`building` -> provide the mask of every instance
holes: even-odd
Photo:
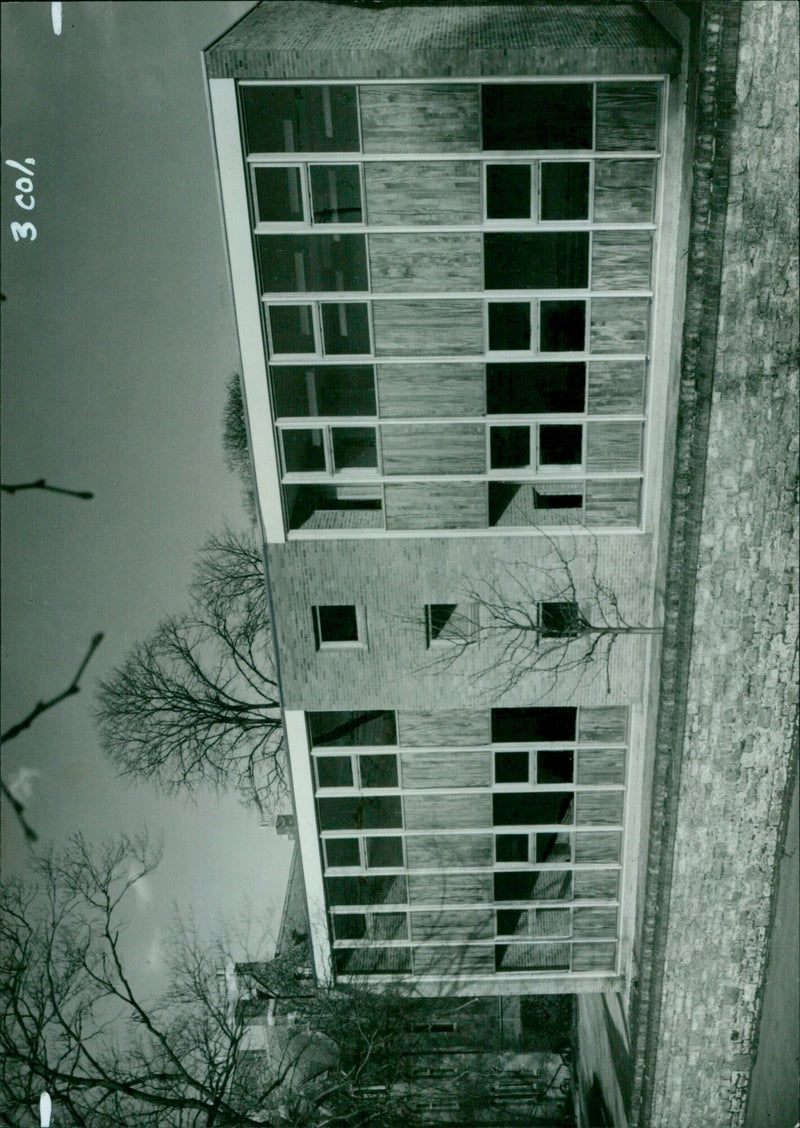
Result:
[[[449,662],[455,634],[483,628],[469,588],[490,578],[500,602],[513,600],[520,566],[534,587],[537,638],[565,636],[578,612],[591,620],[602,591],[611,592],[626,621],[658,626],[665,540],[664,469],[671,454],[680,298],[684,73],[677,40],[640,4],[356,4],[262,3],[205,53],[259,507],[264,532],[297,822],[317,975],[403,983],[416,993],[476,995],[628,989],[634,952],[648,744],[653,742],[658,635],[621,633],[600,675],[579,668],[552,679],[533,666],[497,688],[484,667],[493,667],[491,638]],[[565,598],[560,574],[567,557],[574,598]]]

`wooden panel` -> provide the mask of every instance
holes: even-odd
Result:
[[[451,910],[411,913],[411,928],[413,940],[419,941],[456,939],[469,940],[489,939],[494,937],[494,922],[492,909],[457,911]]]
[[[534,919],[532,935],[536,937],[568,937],[570,933],[570,909],[552,908],[537,908],[533,915]]]
[[[416,947],[413,951],[414,975],[448,975],[489,974],[494,972],[494,954],[492,946],[475,946]]]
[[[650,310],[650,300],[646,298],[592,298],[591,306],[590,350],[594,353],[643,353],[647,350]]]
[[[599,83],[596,89],[596,150],[601,151],[624,150],[656,151],[658,143],[658,104],[659,84],[655,83]]]
[[[598,971],[614,972],[616,968],[616,944],[600,943],[590,943],[582,944],[578,943],[572,945],[572,971]]]
[[[574,836],[575,863],[615,862],[619,862],[621,855],[621,834],[617,832],[578,832]]]
[[[585,513],[587,525],[614,527],[624,527],[637,525],[639,521],[639,509],[641,486],[639,479],[610,481],[590,481],[586,483]]]
[[[619,886],[619,870],[576,870],[574,876],[574,899],[617,900]]]
[[[578,938],[604,938],[615,939],[617,934],[617,923],[618,913],[616,908],[576,907],[573,912],[573,937]]]
[[[363,148],[366,153],[453,152],[458,151],[475,152],[480,151],[479,95],[477,86],[428,84],[394,85],[362,85],[359,90]]]
[[[459,415],[483,415],[485,402],[485,379],[483,363],[449,363],[377,365],[377,387],[379,414],[385,418],[433,417]]]
[[[452,745],[463,746],[489,744],[491,737],[489,710],[446,710],[411,712],[399,712],[399,743],[411,747],[443,746]]]
[[[594,222],[652,222],[655,192],[655,160],[596,160],[595,165],[594,202]]]
[[[383,470],[386,475],[457,474],[485,473],[486,468],[486,449],[485,428],[483,424],[459,423],[440,423],[436,424],[402,424],[381,426],[380,431]]]
[[[432,299],[424,300],[377,301],[373,303],[373,319],[376,354],[380,356],[453,356],[481,354],[483,350],[483,311],[480,299]]]
[[[624,743],[627,738],[627,728],[628,710],[626,706],[609,706],[605,707],[590,708],[582,707],[579,712],[578,721],[578,742]]]
[[[368,238],[371,286],[374,293],[439,292],[481,290],[483,285],[482,258],[482,237],[479,233],[465,232],[428,234],[370,234]]]
[[[386,529],[419,529],[486,528],[488,521],[487,497],[485,483],[479,482],[441,482],[386,484],[385,491]]]
[[[581,784],[624,784],[625,774],[625,749],[582,749],[577,752],[577,772],[576,783]]]
[[[651,232],[633,231],[595,231],[592,236],[592,290],[610,290],[651,289],[652,237]]]
[[[480,866],[492,866],[492,837],[484,834],[454,835],[448,834],[406,836],[406,853],[408,869],[439,869],[470,868]]]
[[[492,826],[491,794],[465,794],[451,795],[432,794],[404,796],[405,825],[408,830],[428,830],[466,828],[487,828]]]
[[[641,414],[644,409],[645,365],[644,361],[593,361],[588,364],[588,414]]]
[[[616,471],[638,471],[641,467],[643,425],[639,422],[609,422],[589,421],[587,425],[587,468],[589,472]]]
[[[624,794],[618,791],[579,792],[576,796],[576,804],[577,814],[576,821],[578,825],[619,825],[622,821]]]
[[[468,904],[487,904],[493,901],[491,874],[409,874],[409,897],[412,905],[429,905],[437,908],[441,905]]]
[[[375,225],[415,226],[429,224],[465,224],[482,223],[480,166],[478,162],[453,161],[443,162],[368,162],[364,167],[368,223]]]
[[[402,773],[402,787],[407,788],[438,788],[456,786],[466,786],[487,787],[491,786],[491,752],[437,751],[423,753],[405,753],[401,755]]]

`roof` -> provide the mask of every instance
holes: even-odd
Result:
[[[300,942],[308,939],[309,930],[304,883],[300,857],[299,846],[295,843],[291,861],[281,920],[276,943],[276,956],[285,954],[293,949]]]

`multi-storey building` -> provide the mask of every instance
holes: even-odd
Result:
[[[591,621],[605,590],[629,622],[658,625],[665,539],[664,476],[672,442],[680,297],[684,75],[681,47],[643,5],[592,3],[349,4],[264,2],[205,53],[250,437],[272,605],[300,849],[317,974],[392,983],[422,994],[518,994],[623,989],[629,981],[637,930],[638,868],[653,721],[658,634],[621,633],[601,670],[579,666],[553,679],[529,655],[511,679],[493,679],[503,640],[487,638],[455,655],[453,635],[481,627],[487,611],[473,593],[488,582],[498,602],[514,602],[523,572],[539,637],[563,634],[578,611]]]

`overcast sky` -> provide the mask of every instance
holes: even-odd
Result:
[[[165,615],[182,610],[196,552],[208,532],[245,522],[237,482],[223,467],[220,423],[226,377],[237,368],[237,354],[199,52],[252,7],[252,3],[64,3],[62,35],[53,32],[50,3],[2,4],[3,160],[35,159],[33,211],[23,212],[15,202],[17,170],[2,167],[3,482],[25,481],[44,476],[52,483],[96,493],[90,502],[31,491],[3,498],[2,728],[20,719],[36,701],[66,688],[95,631],[106,635],[86,674],[83,692],[42,717],[6,750],[2,775],[15,786],[42,841],[61,843],[77,829],[94,838],[148,825],[155,836],[164,835],[165,856],[133,923],[139,957],[155,972],[172,903],[205,921],[280,910],[291,846],[233,800],[202,796],[195,807],[159,798],[148,788],[120,784],[102,758],[91,720],[94,687]],[[2,852],[4,873],[24,867],[28,853],[19,827],[3,803]],[[37,240],[13,242],[10,223],[34,221]]]

